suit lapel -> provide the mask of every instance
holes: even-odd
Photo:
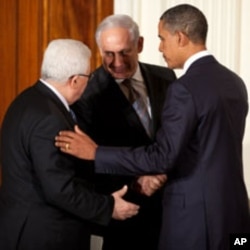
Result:
[[[120,109],[127,121],[129,126],[133,127],[133,129],[137,129],[138,133],[143,133],[143,135],[148,137],[148,136],[136,112],[123,93],[119,86],[114,79],[110,76],[107,82],[109,82],[109,83],[106,87],[107,94],[107,98],[114,99],[115,106],[116,109]]]
[[[151,71],[146,69],[146,65],[142,63],[140,63],[141,72],[143,76],[145,84],[147,88],[149,99],[151,107],[151,111],[153,124],[153,131],[155,131],[156,125],[156,115],[159,111],[158,112],[157,107],[155,104],[159,102],[157,100],[159,92],[158,91],[158,87],[156,87],[160,84],[162,84],[162,80],[155,75],[154,76],[149,72]]]

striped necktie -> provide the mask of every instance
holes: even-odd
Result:
[[[140,119],[147,133],[151,138],[152,135],[152,123],[148,110],[147,103],[145,99],[133,86],[133,80],[131,79],[126,79],[122,82],[121,83],[121,88],[127,98],[132,105]]]

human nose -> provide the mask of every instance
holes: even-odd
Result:
[[[118,53],[116,54],[114,54],[113,62],[115,66],[119,66],[123,64],[123,56]]]
[[[159,44],[158,50],[160,51],[158,52],[163,52],[163,48],[162,43],[161,41]]]

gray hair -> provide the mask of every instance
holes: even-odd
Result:
[[[79,41],[71,39],[57,39],[51,41],[45,51],[41,68],[41,78],[45,80],[51,79],[59,82],[63,82],[73,75],[82,74],[86,72],[89,68],[90,64],[91,51],[86,45]]]
[[[134,22],[132,18],[130,16],[123,14],[114,14],[116,15],[111,15],[105,18],[98,26],[95,34],[96,42],[99,48],[101,47],[101,39],[100,41],[101,34],[102,32],[111,28],[115,28],[118,27],[127,29],[129,32],[131,37],[131,41],[132,41],[136,44],[138,41],[140,34],[138,24]]]
[[[208,26],[206,18],[202,12],[197,8],[191,5],[187,4],[180,4],[165,11],[160,18],[160,19],[163,23],[165,28],[169,30],[172,34],[178,31],[179,31],[187,35],[192,42],[197,43],[201,43],[205,44],[208,28]]]

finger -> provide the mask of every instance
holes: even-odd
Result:
[[[139,206],[132,203],[131,204],[131,211],[132,215],[136,215],[139,211],[140,206],[139,208]]]
[[[118,195],[121,197],[123,197],[126,193],[128,189],[127,185],[125,185],[119,190],[118,191]]]
[[[127,213],[124,213],[123,217],[122,215],[123,219],[125,219],[130,218],[138,214],[139,213],[139,209],[134,207],[134,205],[133,205],[131,206],[130,206],[126,212]]]
[[[55,142],[55,146],[62,148],[65,148],[65,146],[67,142],[57,142],[59,141]]]
[[[71,155],[75,156],[74,155],[74,154],[71,149],[72,148],[67,149],[64,147],[62,147],[60,148],[61,152]]]
[[[128,213],[126,217],[124,219],[133,217],[134,216],[138,214],[138,210],[132,210],[132,211]]]
[[[150,179],[152,180],[149,182],[149,186],[152,187],[156,187],[160,185],[160,180],[157,178],[155,177]]]
[[[165,182],[167,180],[167,176],[164,174],[160,174],[162,175],[157,175],[157,178],[161,181]]]
[[[129,206],[131,210],[139,210],[140,206],[134,203],[130,202],[126,202],[128,206]]]
[[[59,137],[60,136],[71,138],[74,138],[75,133],[71,131],[60,131],[59,133]]]
[[[166,178],[165,174],[164,176],[158,176],[156,177],[157,181],[158,182],[155,181],[156,184],[161,186],[165,183],[167,178]]]
[[[140,206],[134,203],[128,202],[127,203],[128,208],[127,210],[126,217],[129,218],[138,214],[139,212]]]
[[[119,197],[120,198],[124,196],[128,189],[127,185],[124,185],[122,188],[112,193],[113,196],[115,197]]]
[[[69,143],[70,141],[71,139],[72,141],[72,138],[65,136],[63,136],[59,135],[61,136],[56,136],[55,139],[55,141],[65,143]]]

